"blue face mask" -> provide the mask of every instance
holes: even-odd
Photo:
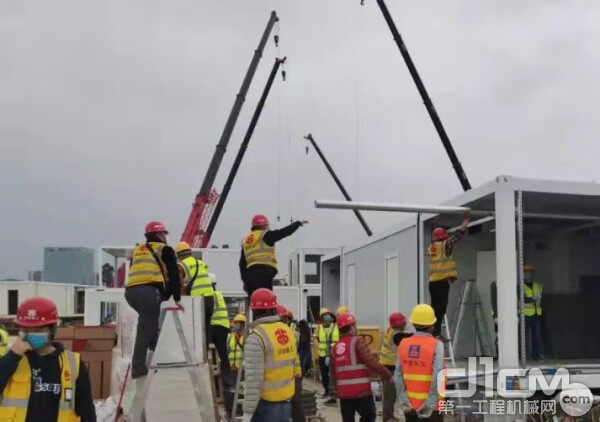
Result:
[[[34,350],[38,350],[47,345],[48,343],[48,333],[29,333],[25,336],[24,341],[25,341],[31,345],[31,346]]]
[[[328,314],[323,317],[323,319],[324,321],[329,323],[333,322],[333,317],[330,315]]]
[[[232,331],[236,333],[240,331],[241,330],[241,326],[237,325],[235,325],[232,327]]]

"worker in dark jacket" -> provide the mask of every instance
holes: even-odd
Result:
[[[379,363],[377,355],[370,351],[364,339],[358,333],[356,326],[356,318],[350,313],[339,315],[337,322],[340,333],[340,339],[332,348],[331,366],[337,392],[340,402],[341,413],[343,422],[354,422],[356,412],[360,417],[361,422],[376,422],[376,409],[371,387],[371,372],[375,373],[388,382],[392,380],[392,373],[383,365]]]
[[[291,235],[301,226],[308,223],[308,221],[297,221],[283,228],[276,230],[269,230],[269,222],[266,216],[262,215],[255,215],[252,220],[251,232],[243,239],[241,256],[239,263],[241,277],[244,284],[244,289],[250,297],[255,290],[259,288],[267,288],[272,291],[273,280],[278,271],[277,261],[275,251],[275,243]]]
[[[86,367],[81,361],[79,353],[65,350],[61,343],[53,342],[58,317],[55,303],[43,297],[34,297],[24,301],[18,308],[15,323],[20,327],[19,338],[15,340],[11,348],[0,360],[0,421],[20,421],[35,422],[50,421],[67,422],[71,421],[96,422],[96,417],[89,377]]]
[[[132,361],[132,378],[136,379],[147,375],[146,358],[148,350],[154,350],[158,340],[159,330],[158,326],[161,302],[169,299],[172,295],[177,305],[180,306],[181,288],[177,260],[174,250],[166,244],[168,231],[162,223],[154,221],[147,224],[145,232],[146,242],[135,247],[129,272],[125,294],[126,301],[138,314],[138,320],[136,337]]]

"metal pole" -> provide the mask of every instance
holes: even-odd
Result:
[[[279,20],[275,11],[272,11],[266,28],[263,34],[258,47],[255,51],[253,57],[231,111],[209,166],[199,193],[199,195],[207,195],[209,191],[212,187],[225,152],[245,99],[246,95],[251,83],[268,39],[275,23]]]
[[[471,210],[467,207],[451,206],[436,206],[409,204],[383,203],[339,201],[329,200],[315,200],[315,208],[346,209],[355,209],[377,211],[391,211],[396,212],[419,213],[444,214],[463,214],[467,211]],[[473,214],[483,214],[487,215],[491,212],[483,211],[470,211]]]
[[[522,191],[517,191],[517,208],[516,212],[517,216],[517,226],[518,258],[519,288],[519,320],[520,328],[519,326],[520,340],[520,361],[522,368],[525,368],[526,362],[526,343],[525,326],[524,303],[524,266],[523,223],[523,198]]]
[[[445,149],[463,189],[466,191],[471,189],[471,186],[447,134],[431,100],[400,34],[388,10],[384,0],[377,0],[377,3],[380,8],[386,22],[401,53],[420,94],[426,108]]]
[[[233,163],[232,168],[224,185],[223,190],[213,212],[205,234],[205,239],[210,239],[211,237],[236,175],[256,126],[280,65],[285,62],[286,58],[281,59],[276,58],[267,82],[256,108],[242,143]]]
[[[352,199],[348,193],[340,180],[330,164],[324,155],[311,134],[310,133],[304,137],[312,144],[312,145],[323,162],[326,168],[327,169],[347,201],[352,201]],[[368,236],[372,236],[372,232],[361,214],[358,210],[352,210],[357,218]]]

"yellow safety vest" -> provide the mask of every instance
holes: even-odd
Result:
[[[211,320],[211,325],[215,326],[218,325],[222,326],[228,329],[230,328],[230,324],[226,304],[223,297],[221,292],[215,289],[214,294],[214,309],[213,314]]]
[[[255,265],[265,265],[273,267],[277,270],[277,261],[275,251],[275,246],[270,246],[265,243],[263,239],[266,230],[252,230],[244,239],[242,245],[243,250],[247,263],[247,269]]]
[[[128,276],[126,287],[154,283],[159,283],[164,284],[167,275],[163,273],[164,264],[161,259],[162,250],[166,244],[159,242],[149,242],[149,243],[162,265],[162,269],[157,263],[154,257],[145,244],[139,244],[134,248],[132,260]]]
[[[244,337],[242,334],[238,339],[234,333],[229,333],[227,341],[228,349],[228,357],[231,370],[238,370],[241,364],[243,357],[243,353]]]
[[[291,329],[284,323],[278,321],[276,322],[259,324],[251,331],[260,337],[264,345],[265,351],[265,368],[263,386],[261,393],[261,398],[268,401],[274,402],[278,402],[290,400],[294,395],[295,391],[294,374],[294,369],[297,358],[297,348],[295,336]]]
[[[206,265],[202,260],[199,260],[192,256],[189,256],[180,262],[185,274],[185,284],[189,283],[192,280],[194,280],[191,288],[191,296],[196,296],[209,297],[214,295],[214,290],[212,286],[212,282],[209,276]]]
[[[527,318],[536,315],[541,316],[542,314],[541,300],[542,294],[542,289],[541,285],[536,282],[534,282],[531,288],[526,284],[524,284],[524,293],[526,298],[533,299],[533,302],[524,302],[524,314]]]
[[[429,270],[430,282],[440,281],[448,279],[458,279],[457,266],[452,253],[447,257],[445,250],[445,241],[438,241],[436,242],[432,242],[429,248]]]
[[[339,341],[339,330],[336,324],[332,322],[330,327],[326,328],[320,323],[318,327],[319,351],[319,357],[325,357],[330,354],[330,350],[332,345]]]
[[[25,422],[31,387],[32,375],[27,356],[23,356],[19,362],[17,369],[8,382],[4,390],[0,399],[0,421],[5,422]],[[79,374],[80,354],[66,350],[59,354],[61,370],[61,394],[57,419],[52,415],[47,415],[47,420],[55,420],[58,422],[73,422],[80,421],[80,417],[75,412],[75,396],[76,380]]]
[[[398,351],[398,347],[394,343],[394,338],[395,334],[400,332],[403,330],[392,328],[394,327],[388,327],[381,348],[380,357],[379,362],[383,365],[391,366],[395,366],[397,361]]]
[[[3,329],[0,329],[0,356],[2,356],[5,354],[6,348],[8,345],[9,335],[7,331]]]

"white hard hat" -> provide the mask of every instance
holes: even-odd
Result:
[[[217,281],[216,275],[213,273],[209,273],[209,277],[211,280],[211,282],[216,283]]]

